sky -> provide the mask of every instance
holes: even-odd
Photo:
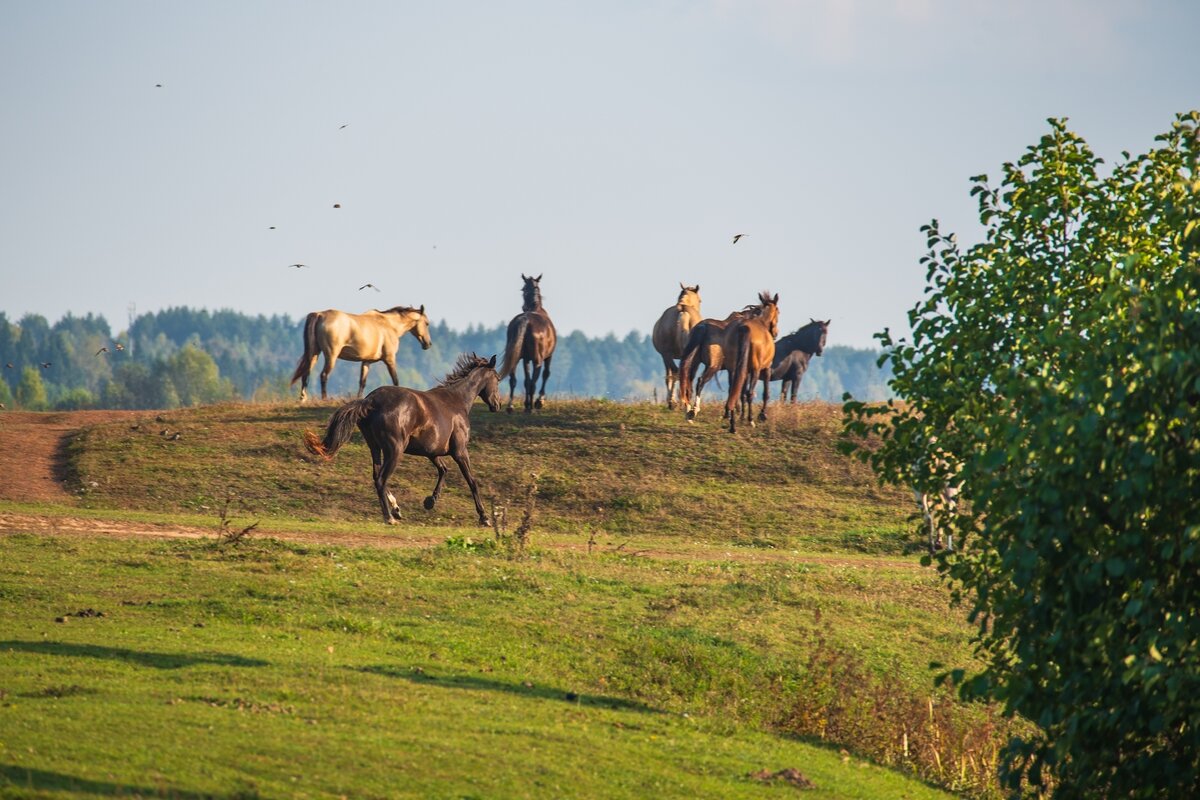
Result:
[[[429,317],[457,329],[505,322],[521,310],[521,274],[542,275],[543,301],[561,334],[647,333],[684,284],[700,284],[704,316],[722,317],[768,290],[780,293],[781,331],[791,331],[814,318],[831,319],[829,343],[869,348],[884,327],[902,334],[924,287],[922,225],[935,217],[966,246],[980,238],[968,177],[999,170],[1047,131],[1047,117],[1063,117],[1107,161],[1149,149],[1178,113],[1200,107],[1194,36],[1200,28],[1200,4],[1186,0],[761,0],[553,2],[165,2],[0,0],[0,309],[12,323],[26,315],[102,314],[119,333],[130,315],[183,306],[302,318],[308,311],[425,305]]]

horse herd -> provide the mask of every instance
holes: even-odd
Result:
[[[496,355],[488,360],[471,353],[462,355],[451,372],[435,387],[425,392],[399,386],[394,356],[404,333],[411,333],[426,350],[431,344],[425,308],[398,307],[355,315],[332,309],[308,314],[304,325],[304,350],[291,381],[301,380],[300,401],[306,400],[308,379],[320,354],[326,358],[321,376],[322,399],[327,398],[327,380],[336,359],[362,362],[358,398],[340,407],[329,420],[324,437],[306,431],[305,443],[312,453],[329,460],[348,441],[356,427],[361,431],[372,455],[373,479],[384,521],[394,525],[402,513],[386,485],[402,454],[426,456],[437,470],[437,483],[423,505],[431,510],[438,500],[448,469],[442,459],[448,455],[458,466],[472,492],[480,524],[488,524],[468,456],[469,409],[478,396],[495,412],[501,405],[499,381],[508,377],[510,390],[507,410],[512,413],[518,361],[523,365],[526,413],[543,406],[557,335],[552,321],[542,305],[539,277],[523,276],[523,310],[508,325],[505,349],[498,373]],[[756,303],[719,319],[701,319],[699,286],[682,286],[677,302],[660,316],[651,336],[666,368],[667,407],[676,408],[676,389],[689,421],[695,420],[703,387],[721,370],[729,373],[725,415],[732,434],[740,416],[753,426],[752,403],[756,382],[763,381],[763,404],[756,419],[765,422],[771,380],[782,380],[785,397],[790,384],[792,401],[811,357],[823,353],[829,322],[816,320],[778,341],[779,295],[761,292]],[[380,387],[362,398],[370,362],[384,361],[394,385]],[[706,369],[697,380],[700,364]]]

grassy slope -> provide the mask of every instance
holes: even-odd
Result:
[[[654,406],[582,401],[563,403],[537,416],[490,414],[479,404],[472,413],[472,458],[487,504],[510,505],[522,497],[531,472],[539,473],[540,530],[562,534],[586,534],[598,529],[613,535],[653,534],[726,544],[898,553],[911,544],[911,498],[898,490],[878,488],[869,470],[834,451],[840,417],[836,405],[812,404],[776,410],[773,421],[755,431],[731,436],[720,429],[715,411],[696,425],[685,424],[679,415]],[[334,406],[275,406],[227,406],[168,413],[158,422],[150,414],[136,431],[127,422],[98,427],[77,441],[74,462],[77,486],[89,486],[85,506],[215,514],[224,497],[233,492],[246,503],[246,513],[318,521],[374,522],[378,513],[371,482],[369,454],[358,436],[328,464],[306,454],[299,436],[304,429],[322,430]],[[427,514],[420,505],[434,483],[434,468],[424,459],[404,458],[391,483],[409,523],[422,527],[472,523],[475,513],[464,481],[453,467],[439,509]],[[182,433],[177,442],[160,435],[163,429]]]
[[[910,498],[876,488],[868,472],[834,453],[837,408],[815,404],[783,415],[766,429],[730,438],[711,420],[693,427],[656,408],[580,401],[529,419],[474,411],[473,459],[487,492],[503,503],[522,494],[530,470],[541,473],[535,544],[576,543],[575,551],[542,550],[526,561],[442,546],[407,552],[258,543],[219,551],[204,543],[147,543],[24,537],[0,539],[0,673],[0,730],[16,731],[0,754],[0,780],[48,788],[74,783],[98,795],[138,792],[287,795],[302,784],[314,795],[393,796],[756,796],[772,790],[744,778],[749,771],[797,766],[829,797],[923,797],[926,787],[780,734],[821,732],[840,691],[837,675],[889,689],[867,697],[858,729],[829,719],[829,737],[853,749],[893,754],[906,733],[916,750],[923,723],[932,660],[963,663],[968,630],[947,608],[945,590],[908,555]],[[377,523],[366,448],[355,443],[327,465],[301,451],[300,431],[321,426],[333,407],[235,406],[153,414],[135,431],[126,422],[92,429],[72,444],[69,467],[81,494],[72,507],[46,511],[214,524],[223,497],[236,492],[239,520],[262,519],[261,530],[434,539],[475,535],[469,494],[456,474],[437,512],[419,510],[434,477],[428,463],[407,458],[395,487],[410,521],[396,529]],[[921,771],[951,785],[964,779],[945,753]],[[913,698],[918,711],[875,720],[869,708]],[[87,606],[106,611],[104,618],[52,623],[54,617]],[[887,746],[858,748],[863,724]],[[675,555],[666,559],[630,556],[639,550]],[[123,730],[121,737],[95,737],[95,730]],[[158,434],[164,428],[183,432],[176,442]],[[595,533],[595,554],[581,547]]]

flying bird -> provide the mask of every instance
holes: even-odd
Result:
[[[333,208],[338,209],[342,208],[341,207],[340,203],[335,203],[333,206]]]
[[[157,88],[162,88],[163,85],[160,83],[158,83],[154,85]]]
[[[52,366],[52,362],[39,362],[41,367],[44,369],[48,369]]]
[[[11,362],[9,362],[4,366],[8,369],[13,369],[15,365]]]
[[[268,230],[275,230],[276,228],[276,226],[269,226]]]
[[[288,264],[289,268],[307,268],[308,265],[307,265],[300,263],[297,263],[289,265]]]
[[[733,237],[732,242],[734,244],[735,244],[746,234],[742,234],[740,233]]]
[[[378,292],[382,291],[372,283],[368,283],[358,287],[360,291],[367,288],[371,288]]]
[[[102,346],[95,354],[97,356],[110,352],[107,346]]]
[[[348,123],[346,124],[342,124],[339,128],[339,130],[345,129],[348,125]]]

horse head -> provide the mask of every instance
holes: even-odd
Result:
[[[680,291],[676,305],[678,310],[683,311],[688,308],[693,308],[699,310],[701,302],[699,292],[700,288],[698,284],[690,287],[680,283]]]
[[[778,322],[779,312],[778,308],[779,298],[778,292],[771,296],[769,292],[760,292],[759,297],[761,310],[760,315],[764,320],[773,339],[778,337]]]
[[[411,332],[417,338],[421,345],[423,350],[428,350],[431,346],[431,339],[429,331],[429,321],[426,315],[423,303],[419,309],[413,310],[416,315],[416,320]]]
[[[498,411],[501,405],[501,397],[499,389],[499,376],[495,369],[498,357],[494,354],[489,361],[481,364],[489,369],[478,396],[488,405],[489,410],[493,412]]]
[[[821,356],[826,345],[828,329],[831,319],[823,321],[810,318],[811,322],[805,329],[811,329],[809,346],[813,354],[817,356]]]
[[[543,274],[539,274],[536,278],[531,276],[527,276],[522,273],[523,286],[522,291],[524,303],[523,304],[523,310],[528,311],[536,310],[541,307],[540,282]]]

